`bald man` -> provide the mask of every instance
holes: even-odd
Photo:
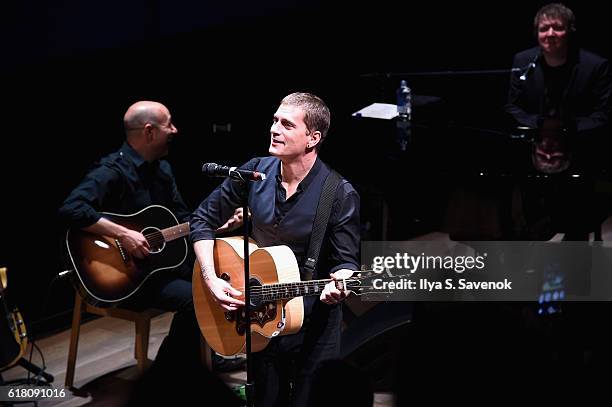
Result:
[[[127,215],[136,213],[151,205],[161,205],[170,210],[180,222],[188,222],[189,212],[179,192],[169,163],[161,159],[168,154],[169,146],[178,131],[174,125],[169,111],[161,102],[141,101],[130,106],[125,113],[124,120],[126,139],[119,150],[101,159],[70,194],[58,211],[68,227],[81,229],[97,234],[101,234],[115,238],[132,257],[144,258],[150,254],[150,246],[140,231],[129,229],[104,217],[101,211]],[[138,291],[121,304],[127,307],[153,307],[176,312],[169,334],[160,348],[156,362],[179,363],[184,367],[199,360],[199,331],[193,309],[191,286],[191,262],[185,261],[180,268],[153,273]]]
[[[172,122],[169,110],[159,102],[141,101],[130,106],[124,116],[126,140],[118,151],[102,159],[100,163],[70,195],[60,210],[61,215],[69,220],[69,224],[97,234],[102,234],[116,238],[132,256],[143,258],[150,253],[147,241],[141,233],[119,225],[101,216],[100,211],[127,214],[134,213],[149,205],[156,204],[167,207],[181,220],[187,221],[188,211],[178,190],[169,165],[166,161],[158,161],[168,154],[168,146],[178,131]],[[130,196],[122,196],[127,192]]]

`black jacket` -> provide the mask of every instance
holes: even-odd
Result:
[[[580,49],[569,54],[568,61],[570,71],[569,80],[562,93],[562,119],[568,119],[574,122],[576,130],[580,132],[599,129],[606,126],[612,113],[612,72],[607,60],[593,53]],[[513,67],[521,68],[521,72],[513,73],[511,77],[507,106],[505,110],[512,116],[519,125],[537,128],[539,117],[544,114],[545,81],[544,74],[544,59],[540,55],[541,51],[539,47],[535,47],[516,54],[514,58]],[[522,81],[519,77],[525,72],[528,65],[535,60],[535,67],[529,70],[526,80]]]

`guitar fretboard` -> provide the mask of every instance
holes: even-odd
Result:
[[[320,280],[316,280],[271,284],[261,286],[251,287],[251,296],[261,296],[261,301],[272,301],[295,298],[295,297],[320,295],[326,285],[333,280],[329,279],[324,279]],[[349,279],[347,280],[337,280],[336,285],[338,289],[345,289],[349,290],[359,285],[358,281]]]
[[[162,230],[161,233],[163,234],[164,240],[168,242],[188,235],[190,231],[189,224],[188,222],[181,224]]]
[[[176,225],[162,230],[147,234],[145,237],[149,243],[152,247],[156,247],[165,242],[169,242],[174,240],[185,236],[189,234],[190,230],[188,222],[182,224]]]

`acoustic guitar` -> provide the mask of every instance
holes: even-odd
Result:
[[[133,258],[117,239],[107,236],[99,235],[78,229],[67,230],[66,243],[69,257],[76,275],[75,282],[83,298],[92,305],[103,307],[115,306],[134,295],[153,274],[163,270],[173,269],[181,265],[187,257],[188,247],[185,237],[189,234],[189,223],[179,224],[173,213],[163,206],[151,205],[134,214],[124,215],[103,212],[103,217],[130,229],[141,232],[150,245],[150,254],[143,259]]]
[[[248,325],[252,329],[251,350],[255,352],[263,350],[273,337],[297,333],[302,326],[304,317],[303,296],[319,296],[331,279],[300,281],[299,268],[294,254],[288,246],[259,247],[254,243],[249,243],[250,273],[251,278],[249,282],[251,310],[248,320],[242,307],[235,311],[226,311],[219,306],[202,279],[199,264],[195,262],[193,276],[193,297],[196,315],[200,329],[209,346],[216,352],[226,357],[245,351],[245,334]],[[243,241],[241,237],[216,239],[214,247],[214,263],[217,276],[227,281],[235,288],[244,293],[244,274]],[[361,284],[361,277],[352,277],[348,279],[335,281],[338,289],[357,290]]]
[[[14,307],[11,311],[6,297],[8,281],[7,280],[7,268],[0,268],[0,301],[2,304],[2,321],[0,324],[0,344],[2,344],[0,354],[0,369],[12,366],[22,357],[26,349],[28,343],[26,329],[24,321],[18,309]]]

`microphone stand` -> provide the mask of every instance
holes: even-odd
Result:
[[[248,180],[245,180],[239,172],[232,172],[230,176],[232,180],[236,181],[244,188],[245,194],[242,201],[243,215],[243,230],[244,284],[244,313],[246,322],[245,337],[246,371],[246,383],[245,387],[246,401],[246,407],[253,407],[254,385],[252,372],[251,347],[251,325],[250,278],[249,241],[249,237],[248,200],[249,185]]]
[[[404,72],[372,72],[360,74],[358,78],[373,79],[377,81],[380,93],[379,97],[386,99],[388,92],[386,84],[388,80],[398,78],[424,78],[470,76],[487,75],[514,74],[526,77],[534,67],[534,60],[531,63],[523,67],[515,67],[503,69],[462,70],[432,71]],[[413,109],[415,106],[415,96],[413,93]]]
[[[477,75],[490,74],[506,74],[519,72],[523,72],[527,67],[522,68],[514,67],[513,68],[503,69],[474,70],[446,71],[432,71],[410,72],[385,72],[387,73],[378,72],[361,74],[360,77],[382,77],[388,79],[398,77],[416,77],[439,76]]]
[[[420,78],[472,76],[493,75],[508,75],[513,74],[518,76],[519,80],[524,82],[534,69],[541,54],[537,54],[535,58],[526,65],[522,67],[516,67],[501,69],[458,70],[436,71],[402,72],[373,72],[360,74],[359,78],[371,78],[379,81],[380,97],[384,99],[386,96],[385,81],[396,78]],[[396,141],[398,144],[401,152],[405,152],[412,138],[412,129],[416,127],[411,120],[400,116],[396,122]],[[418,105],[416,102],[417,95],[413,95],[412,110]],[[512,136],[512,138],[525,138],[524,134],[516,136]]]

